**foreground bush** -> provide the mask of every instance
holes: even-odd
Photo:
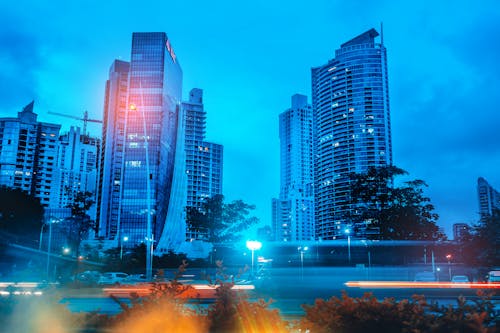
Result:
[[[491,302],[485,297],[473,305],[468,305],[463,298],[459,298],[457,307],[441,307],[435,304],[428,304],[423,296],[415,296],[410,300],[397,301],[393,298],[386,298],[381,302],[369,293],[359,298],[350,298],[344,292],[341,298],[333,297],[328,300],[317,299],[314,305],[304,305],[305,315],[298,325],[299,330],[317,333],[356,333],[366,332],[403,333],[409,332],[462,333],[497,332],[496,328],[498,324],[494,315]]]

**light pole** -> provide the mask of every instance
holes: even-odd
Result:
[[[250,250],[251,250],[251,267],[252,279],[254,276],[254,251],[256,250],[260,250],[262,246],[262,243],[259,241],[251,240],[247,240],[246,243],[246,247]]]
[[[147,210],[146,223],[147,221],[146,232],[146,278],[149,282],[152,278],[152,263],[153,255],[152,257],[153,243],[152,229],[151,212],[151,181],[150,166],[149,155],[148,140],[146,122],[144,107],[141,108],[143,126],[144,142],[145,152],[146,174],[146,190],[147,196],[146,200]],[[141,94],[141,103],[143,107],[144,105],[142,90],[142,83],[139,79],[139,86]],[[135,104],[131,104],[129,109],[132,111],[137,111],[137,107]]]
[[[44,228],[46,225],[46,223],[43,223],[40,230],[39,243],[39,251],[41,251],[42,246],[43,234]]]
[[[347,236],[348,252],[348,261],[350,265],[351,262],[351,255],[350,238],[350,229],[345,229],[345,233]]]
[[[53,219],[51,218],[49,218],[49,235],[47,253],[47,264],[46,268],[47,280],[50,280],[50,259],[51,247],[52,233],[52,229]]]
[[[122,261],[123,255],[123,242],[125,242],[129,240],[128,236],[124,236],[121,240],[120,245],[120,261]]]
[[[451,272],[451,262],[452,256],[451,254],[447,254],[446,257],[446,258],[448,262],[449,278],[451,282],[452,277]]]
[[[301,266],[301,279],[303,279],[303,271],[304,267],[303,264],[304,254],[308,249],[308,247],[306,246],[304,247],[300,246],[296,249],[298,250],[300,254]]]

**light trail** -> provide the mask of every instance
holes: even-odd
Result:
[[[430,289],[453,288],[485,289],[500,289],[500,283],[484,283],[480,282],[464,283],[442,282],[423,282],[401,281],[349,281],[344,284],[349,287],[358,288],[396,288],[394,289],[403,288],[425,288]]]
[[[139,296],[146,296],[152,294],[154,289],[152,285],[148,283],[138,286],[132,286],[128,285],[117,287],[111,287],[102,289],[105,295],[123,296],[124,297],[130,296],[131,294],[135,294]],[[187,289],[183,292],[179,294],[179,297],[184,298],[214,298],[216,290],[218,286],[217,285],[199,284],[187,284],[186,287],[190,287],[193,289]],[[255,289],[255,285],[235,285],[230,289],[237,291],[249,291]]]

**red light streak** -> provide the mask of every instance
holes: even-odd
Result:
[[[478,282],[468,283],[437,282],[422,282],[400,281],[349,281],[344,284],[349,287],[366,288],[427,288],[431,289],[436,288],[464,288],[487,289],[500,289],[500,284]]]

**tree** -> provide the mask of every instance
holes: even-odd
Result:
[[[0,186],[0,230],[27,239],[34,240],[38,239],[43,220],[44,210],[39,199],[19,189],[11,188],[4,186]]]
[[[71,208],[71,218],[66,219],[64,227],[66,235],[67,235],[69,244],[76,252],[77,258],[79,254],[79,248],[82,240],[85,239],[89,231],[94,230],[96,226],[95,221],[91,219],[87,213],[94,203],[92,192],[84,192],[78,191],[74,197],[72,203],[66,207]]]
[[[208,242],[219,243],[235,241],[241,238],[241,232],[245,230],[252,225],[258,222],[258,218],[254,217],[249,217],[250,212],[255,209],[255,205],[250,205],[240,200],[236,200],[230,203],[224,203],[224,195],[215,195],[205,200],[200,209],[193,207],[187,208],[187,223],[190,229],[197,233],[206,234]]]
[[[364,174],[351,174],[352,187],[351,196],[352,202],[356,208],[349,218],[353,222],[359,224],[363,222],[379,229],[381,238],[386,239],[411,240],[437,240],[445,237],[436,224],[438,216],[434,211],[434,207],[431,203],[429,198],[424,195],[424,188],[428,186],[423,180],[413,180],[404,182],[401,187],[394,187],[393,182],[394,177],[407,174],[405,170],[392,166],[371,168]]]
[[[486,215],[482,216],[480,221],[473,228],[470,233],[465,234],[463,238],[459,240],[461,248],[465,261],[469,264],[477,266],[482,266],[491,267],[498,266],[500,262],[500,210],[494,209],[491,215]]]

